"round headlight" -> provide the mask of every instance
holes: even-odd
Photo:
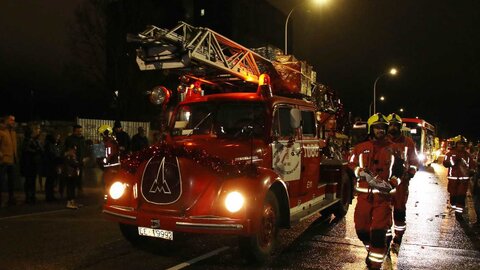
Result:
[[[112,184],[109,190],[110,197],[114,199],[118,199],[124,194],[126,186],[124,183],[118,182],[116,182]]]
[[[233,213],[238,211],[243,207],[244,203],[244,198],[242,194],[236,191],[232,192],[230,192],[226,197],[225,201],[225,205],[228,211],[232,212]]]
[[[165,87],[161,86],[157,86],[147,93],[149,93],[149,98],[151,103],[155,105],[163,105],[167,103],[168,103],[170,96],[170,91]]]

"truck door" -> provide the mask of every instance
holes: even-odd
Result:
[[[315,118],[315,113],[313,109],[303,108],[301,110],[302,119],[301,130],[301,147],[302,151],[301,156],[301,189],[300,193],[304,195],[311,192],[317,188],[319,177],[320,152],[319,141],[316,131],[317,130]]]
[[[281,105],[274,108],[274,116],[272,128],[272,136],[275,138],[271,145],[272,155],[272,167],[287,184],[289,195],[293,203],[296,199],[301,194],[302,190],[300,185],[301,169],[301,145],[299,141],[299,133],[290,126],[290,111],[293,106],[285,105]]]

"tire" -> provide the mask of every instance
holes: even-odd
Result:
[[[264,201],[259,231],[253,235],[245,237],[243,236],[239,237],[240,250],[243,256],[250,262],[255,262],[262,263],[268,260],[277,247],[278,243],[279,222],[280,218],[279,213],[279,206],[278,201],[275,195],[272,191],[269,191],[266,196]]]
[[[140,246],[146,243],[148,239],[146,238],[148,237],[140,236],[138,233],[138,228],[137,226],[119,223],[119,227],[122,234],[124,238],[128,241],[134,246]]]
[[[345,172],[342,173],[342,178],[340,190],[341,192],[340,197],[341,195],[341,200],[333,206],[333,214],[335,215],[335,219],[340,219],[344,217],[348,211],[350,205],[352,200],[352,182],[350,176]]]

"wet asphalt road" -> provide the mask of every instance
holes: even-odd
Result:
[[[207,235],[175,235],[176,242],[153,242],[149,245],[141,248],[135,248],[122,238],[117,225],[104,220],[101,214],[101,201],[102,195],[99,189],[89,189],[83,200],[85,206],[78,210],[66,210],[61,203],[46,204],[38,202],[36,206],[24,205],[0,209],[0,269],[181,269],[185,266],[189,269],[366,269],[364,262],[366,254],[362,244],[356,237],[353,224],[353,204],[345,219],[331,222],[328,218],[315,216],[280,233],[281,242],[279,251],[263,266],[249,264],[240,257],[235,237],[222,237]],[[480,269],[480,237],[478,228],[473,228],[470,223],[476,219],[472,210],[462,224],[455,220],[454,213],[447,208],[447,201],[445,169],[435,164],[431,168],[418,172],[410,184],[410,195],[407,208],[407,229],[399,255],[393,255],[384,262],[384,269]]]

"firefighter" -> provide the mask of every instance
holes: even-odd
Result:
[[[391,248],[394,253],[398,253],[399,248],[402,240],[403,235],[406,229],[406,205],[408,198],[409,191],[408,190],[410,178],[413,178],[417,170],[418,162],[415,152],[415,144],[411,138],[406,136],[401,133],[402,124],[402,120],[400,116],[392,112],[387,118],[389,125],[387,138],[393,143],[392,147],[394,155],[397,161],[403,164],[402,170],[399,170],[392,172],[395,176],[401,178],[401,184],[396,188],[396,192],[393,196],[393,204],[394,208],[393,212],[394,230],[395,236],[393,240]],[[387,246],[391,241],[391,231],[387,235]]]
[[[384,115],[377,113],[370,117],[367,122],[368,133],[369,135],[368,140],[359,144],[354,148],[349,160],[349,167],[354,171],[357,178],[356,188],[357,194],[357,203],[354,214],[355,229],[358,237],[364,244],[368,252],[366,263],[370,269],[380,269],[383,261],[387,252],[386,233],[392,224],[392,196],[390,192],[401,182],[400,179],[392,175],[392,169],[396,166],[392,148],[392,143],[386,139],[386,135],[388,126],[388,121]]]
[[[464,220],[462,216],[465,205],[465,199],[470,177],[474,175],[476,167],[476,163],[471,155],[466,151],[467,141],[465,137],[461,136],[459,140],[455,144],[455,148],[446,153],[443,165],[448,168],[447,179],[448,177],[448,185],[447,189],[450,195],[450,205],[455,211],[455,216],[458,221]]]
[[[101,153],[97,159],[97,161],[101,169],[120,165],[120,153],[119,146],[117,141],[113,135],[113,129],[108,125],[103,125],[98,128],[98,132],[102,138],[103,146],[100,147],[103,153]]]

